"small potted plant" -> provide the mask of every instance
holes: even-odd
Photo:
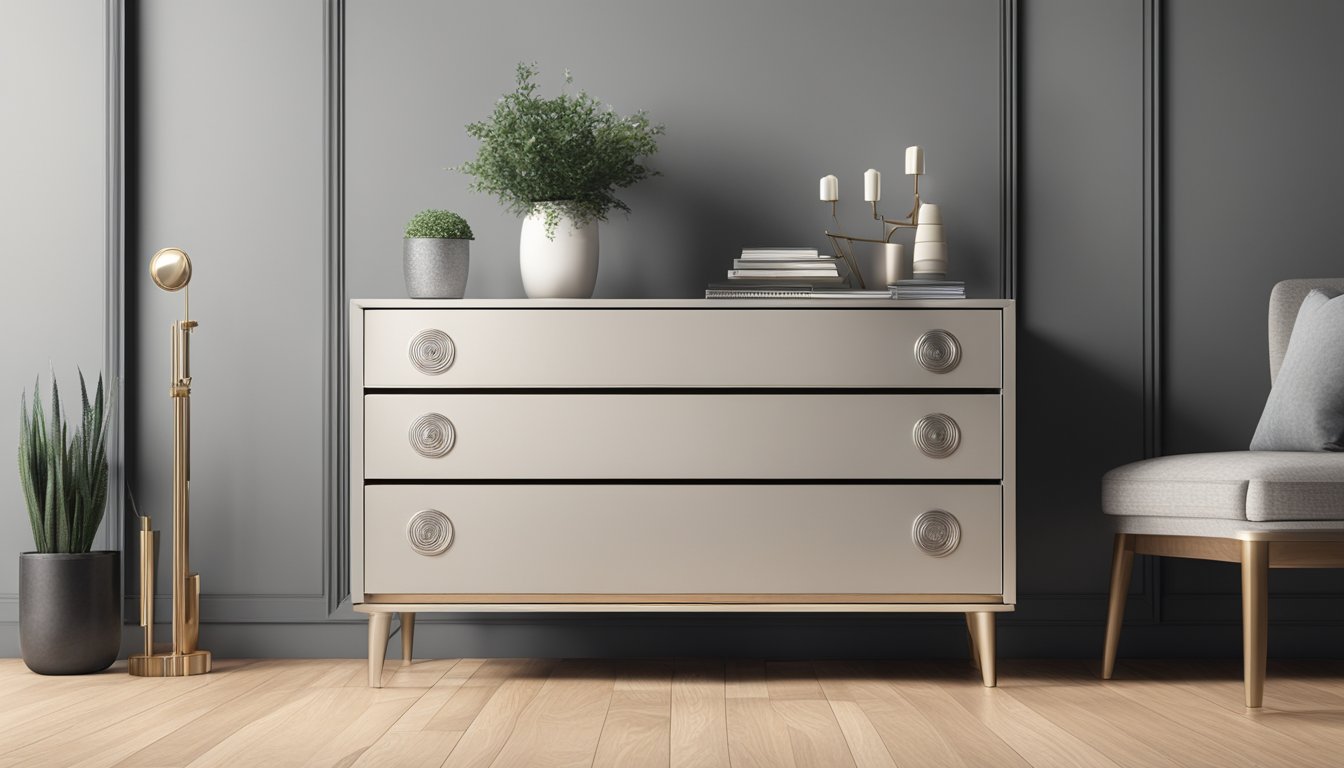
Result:
[[[424,210],[412,217],[406,226],[403,253],[403,265],[408,295],[412,298],[463,298],[465,291],[469,266],[469,245],[474,236],[466,220],[456,213],[444,210]]]
[[[51,395],[51,416],[49,422],[35,384],[31,410],[25,394],[22,399],[18,467],[35,543],[35,551],[20,553],[19,624],[21,653],[26,665],[37,674],[87,674],[107,668],[118,656],[121,637],[120,586],[120,559],[117,551],[90,551],[105,510],[108,480],[106,441],[110,409],[106,408],[101,376],[91,403],[81,374],[82,419],[72,427],[65,420],[54,374]]]
[[[495,195],[514,214],[524,216],[520,241],[520,266],[526,295],[535,298],[590,298],[595,285],[598,260],[598,221],[605,221],[611,209],[631,210],[614,192],[657,173],[641,161],[657,150],[656,137],[665,132],[662,126],[652,124],[643,111],[625,117],[581,91],[577,95],[564,92],[548,100],[537,93],[535,65],[518,64],[516,90],[501,97],[489,118],[466,126],[467,133],[481,142],[477,155],[458,169],[474,177],[471,189]],[[566,72],[566,86],[573,80]]]

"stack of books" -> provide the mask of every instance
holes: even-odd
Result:
[[[806,288],[825,285],[839,285],[843,283],[838,266],[838,258],[822,256],[816,248],[745,248],[726,275],[730,283],[743,285],[754,284],[778,287],[782,285],[799,286]]]
[[[905,300],[944,299],[965,299],[965,282],[959,281],[916,279],[900,280],[889,286],[891,298]]]

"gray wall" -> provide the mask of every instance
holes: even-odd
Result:
[[[18,552],[32,550],[33,540],[13,460],[18,431],[19,394],[27,388],[30,398],[35,378],[41,375],[44,405],[50,409],[50,373],[53,369],[67,395],[78,408],[77,367],[83,369],[92,386],[104,365],[105,141],[104,11],[102,3],[70,0],[46,3],[0,0],[0,212],[0,290],[0,328],[4,328],[3,361],[0,365],[0,434],[4,448],[0,485],[0,654],[17,654],[17,620]]]
[[[1140,0],[1020,0],[1020,465],[1020,612],[1004,620],[1001,641],[1007,655],[1095,655],[1099,644],[1110,543],[1096,502],[1101,472],[1146,454],[1145,412],[1159,413],[1167,451],[1243,448],[1265,397],[1264,304],[1273,281],[1286,277],[1339,272],[1327,216],[1339,207],[1341,101],[1330,97],[1341,62],[1332,40],[1341,10],[1308,0],[1274,4],[1178,1],[1162,4],[1162,225],[1160,315],[1145,311],[1145,3]],[[346,2],[346,278],[350,296],[401,296],[398,241],[404,218],[422,207],[451,207],[467,215],[477,232],[469,296],[517,296],[516,221],[446,168],[471,156],[462,124],[485,115],[520,58],[539,62],[548,92],[568,66],[581,86],[625,111],[643,107],[669,128],[654,163],[666,173],[629,191],[634,214],[604,225],[599,296],[694,296],[744,244],[774,240],[818,244],[826,212],[813,200],[817,176],[839,174],[846,223],[862,224],[857,182],[866,166],[884,170],[890,211],[901,213],[900,149],[918,141],[929,153],[929,199],[943,203],[953,231],[953,264],[977,296],[993,295],[999,283],[999,4],[990,2],[693,3],[471,4]],[[362,655],[364,630],[347,608],[329,613],[322,453],[323,215],[323,4],[146,0],[128,4],[128,465],[140,510],[166,515],[166,326],[179,301],[148,287],[143,264],[156,247],[180,244],[197,260],[197,444],[193,540],[206,591],[204,645],[226,655]],[[964,644],[961,620],[935,617],[457,617],[427,622],[420,641],[424,654],[553,655],[734,654],[852,656],[959,654]],[[1238,653],[1236,578],[1230,565],[1139,563],[1123,652],[1128,654]],[[1344,590],[1336,574],[1275,573],[1273,654],[1334,655],[1343,636],[1332,612]],[[1158,318],[1163,387],[1147,390],[1145,324]],[[88,302],[100,301],[101,243],[93,238],[77,261],[91,274]],[[54,293],[29,293],[13,319],[41,316]],[[24,198],[32,220],[60,220],[52,204]],[[5,364],[16,391],[40,362]],[[47,140],[31,128],[35,145],[69,151],[75,136]],[[1273,165],[1252,161],[1254,147],[1273,146]],[[31,45],[23,60],[41,61],[46,51]],[[66,339],[31,346],[38,356]],[[95,335],[83,359],[99,360]],[[102,105],[96,89],[79,106]]]

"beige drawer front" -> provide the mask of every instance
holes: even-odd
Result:
[[[1001,383],[1001,311],[989,309],[937,310],[911,309],[549,309],[450,309],[416,310],[376,309],[364,311],[365,386],[375,388],[424,387],[473,388],[698,387],[841,387],[998,388]]]
[[[597,485],[372,485],[365,488],[365,591],[371,596],[581,594],[705,595],[754,594],[999,594],[1002,582],[1001,489],[996,485]],[[928,546],[952,540],[943,533],[956,527],[956,548],[940,557],[916,544],[917,535]],[[940,528],[915,521],[932,510],[942,510],[956,521]],[[440,554],[422,554],[408,539],[408,526],[417,532],[421,545],[448,546]],[[441,513],[451,523],[425,527],[411,521]]]
[[[365,397],[365,478],[377,479],[998,479],[1002,473],[1001,398],[997,395],[603,394],[515,394],[373,395]]]

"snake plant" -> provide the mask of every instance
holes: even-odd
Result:
[[[106,408],[102,377],[98,381],[94,400],[90,403],[83,375],[79,372],[83,419],[72,430],[62,414],[59,390],[53,373],[51,399],[51,419],[47,420],[36,381],[30,410],[25,392],[21,401],[21,426],[18,456],[19,471],[37,551],[41,553],[84,553],[90,550],[106,506],[108,474],[106,442],[110,409]]]

